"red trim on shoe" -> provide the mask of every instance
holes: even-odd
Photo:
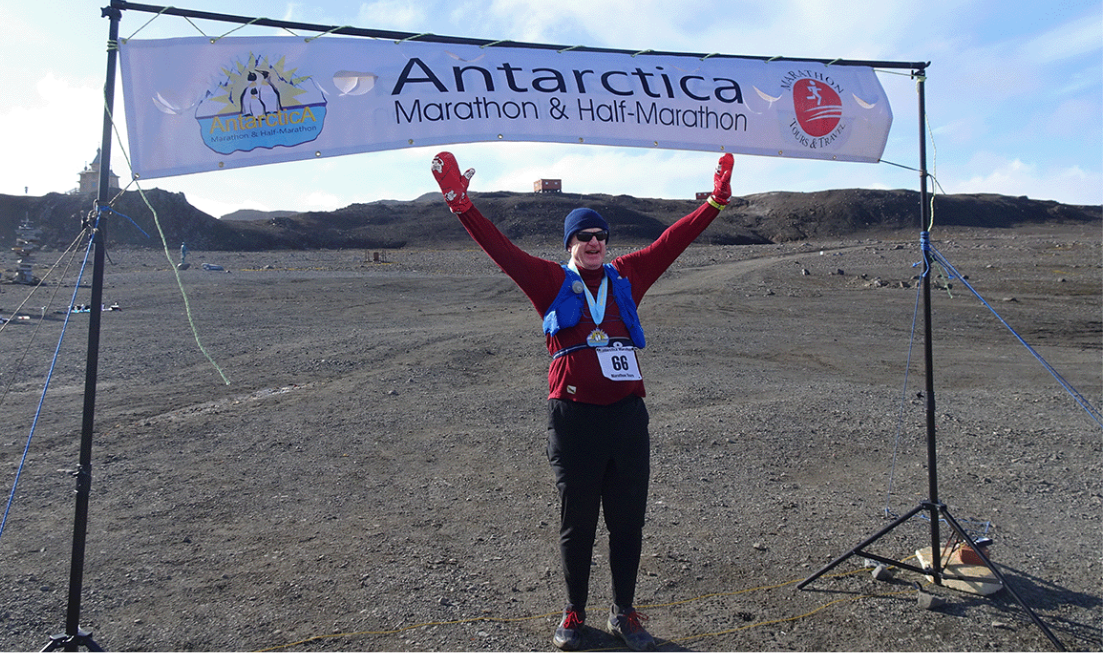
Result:
[[[572,630],[580,628],[584,625],[584,619],[577,610],[567,610],[560,627]]]

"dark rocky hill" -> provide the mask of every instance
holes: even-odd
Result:
[[[145,192],[150,205],[136,192],[123,193],[104,216],[109,246],[162,247],[157,222],[171,249],[186,241],[190,249],[230,251],[337,248],[388,249],[412,245],[433,247],[466,246],[469,238],[435,191],[408,202],[388,201],[354,204],[332,212],[237,213],[222,221],[191,206],[182,195],[154,189]],[[853,236],[919,228],[918,191],[849,189],[806,193],[776,192],[736,197],[700,240],[713,244],[756,244]],[[697,207],[696,201],[638,198],[629,196],[488,192],[471,194],[479,207],[507,236],[520,243],[543,244],[558,242],[564,215],[580,205],[599,211],[613,226],[613,238],[622,243],[643,243],[654,239],[668,224]],[[1000,195],[937,195],[934,202],[934,224],[998,229],[1045,223],[1103,223],[1103,207],[1079,206]],[[47,248],[64,249],[77,238],[94,202],[90,194],[51,194],[40,197],[0,195],[0,243],[14,243],[16,226],[26,219],[41,230]]]

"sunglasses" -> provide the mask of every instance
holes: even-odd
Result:
[[[596,238],[599,242],[607,240],[609,233],[608,231],[602,231],[598,232],[579,232],[574,235],[581,242],[589,242],[592,238]]]

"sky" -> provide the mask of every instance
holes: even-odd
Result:
[[[1098,0],[738,0],[632,0],[485,0],[413,0],[280,2],[276,0],[179,0],[175,7],[226,14],[447,36],[627,49],[926,63],[927,165],[940,193],[994,193],[1076,204],[1103,204],[1103,3]],[[93,160],[102,140],[108,20],[100,15],[108,0],[57,0],[49,2],[9,2],[0,7],[0,59],[6,66],[0,118],[8,148],[0,163],[0,194],[37,196],[76,189],[79,172]],[[325,211],[374,200],[410,200],[437,189],[428,168],[440,146],[351,155],[147,180],[140,185],[184,194],[191,204],[217,218],[238,209]],[[470,190],[531,192],[534,179],[561,178],[565,192],[691,199],[697,191],[710,190],[715,153],[543,143],[483,143],[448,146],[462,166],[478,170]],[[775,191],[807,192],[839,188],[918,189],[918,101],[915,82],[903,69],[878,73],[893,110],[893,124],[881,163],[852,163],[737,155],[732,193],[739,196]],[[150,39],[225,34],[236,25],[124,10],[119,36]],[[128,183],[123,98],[118,89],[113,114],[120,139],[112,144],[112,170]],[[253,26],[234,31],[234,36],[269,36],[274,31]]]

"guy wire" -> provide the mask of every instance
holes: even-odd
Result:
[[[19,311],[34,295],[41,286],[57,268],[63,258],[72,250],[75,258],[75,246],[84,236],[86,230],[82,230],[74,240],[62,253],[59,257],[57,262],[50,266],[45,274],[38,284],[35,284],[32,290],[28,295],[14,310],[13,315]],[[6,328],[7,323],[0,326],[0,333]],[[72,258],[66,268],[67,272],[72,263]],[[51,301],[57,295],[55,290],[55,295],[51,297]]]
[[[72,251],[72,255],[62,274],[62,279],[70,268],[77,252],[76,245],[84,236],[87,230],[83,230],[66,249],[44,275],[42,279],[12,313],[13,318],[20,310],[34,295],[41,286],[57,268],[63,258]],[[0,406],[2,406],[10,391],[16,377],[15,373],[20,369],[44,321],[40,319],[38,324],[32,332],[31,337],[19,358],[12,367],[9,380],[0,396]],[[52,306],[61,287],[60,283],[55,286],[54,294],[50,297],[44,310]],[[4,330],[10,321],[0,325],[0,333]],[[72,310],[72,303],[68,309]]]
[[[897,430],[895,438],[884,512],[886,516],[891,514],[890,504],[894,485],[894,481],[900,443],[902,436],[909,375],[912,363],[912,355],[916,337],[917,321],[919,312],[922,284],[917,284],[917,289],[911,331],[907,352],[903,388],[901,392],[897,423]]]
[[[0,524],[0,536],[2,536],[10,510],[15,498],[18,485],[37,426],[57,362],[72,313],[72,307],[75,302],[76,296],[80,289],[80,281],[88,261],[88,254],[92,251],[93,238],[89,237],[84,259],[76,281],[70,303],[70,310],[66,310],[66,315],[43,387],[20,461],[17,467],[16,473]],[[87,227],[81,235],[90,231]],[[95,225],[91,228],[94,232]]]
[[[958,279],[996,318],[1027,350],[1051,375],[1081,407],[1097,425],[1103,428],[1103,415],[1098,408],[1093,405],[1075,388],[1011,327],[964,277],[939,251],[932,246],[931,250],[934,258],[946,271],[949,279]]]

